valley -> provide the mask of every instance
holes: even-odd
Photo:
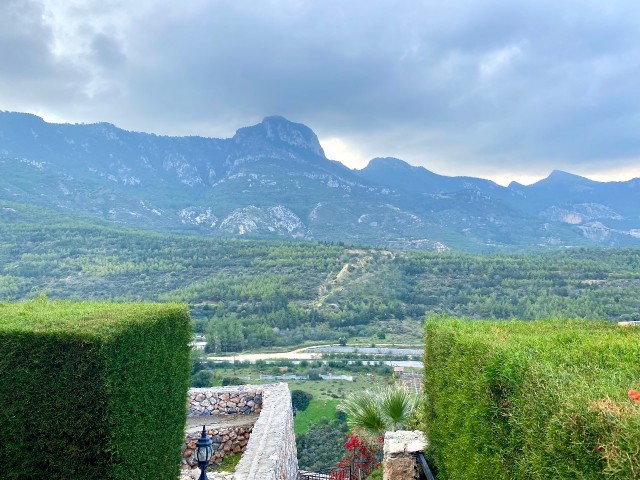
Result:
[[[0,203],[0,300],[13,301],[43,295],[56,299],[183,302],[189,304],[196,332],[207,337],[211,355],[248,350],[269,351],[314,344],[348,342],[363,345],[387,343],[413,345],[420,343],[419,330],[425,316],[449,314],[460,317],[528,320],[555,317],[616,320],[640,320],[640,252],[635,249],[568,249],[544,253],[477,255],[455,252],[404,252],[353,245],[298,241],[220,239],[117,228],[106,222],[85,220],[37,207],[5,202]]]

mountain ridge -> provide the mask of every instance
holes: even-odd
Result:
[[[512,182],[507,188],[482,178],[442,175],[393,157],[373,158],[365,168],[353,171],[338,161],[328,159],[313,129],[280,116],[268,116],[256,125],[239,128],[232,138],[222,139],[194,136],[176,137],[126,131],[106,122],[90,124],[50,124],[34,114],[0,112],[0,167],[4,173],[0,181],[0,199],[29,204],[41,205],[139,228],[190,232],[204,235],[342,241],[399,248],[454,249],[475,251],[518,250],[588,245],[613,246],[640,245],[640,180],[624,182],[598,182],[565,172],[553,171],[547,178],[528,186]]]

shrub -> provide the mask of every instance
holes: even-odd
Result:
[[[5,479],[43,478],[52,479],[173,479],[177,477],[185,417],[185,399],[189,380],[190,360],[189,345],[191,330],[186,307],[173,304],[108,304],[36,301],[18,304],[0,304],[0,397],[2,401],[0,412],[0,471]]]
[[[343,467],[350,466],[353,472],[361,476],[367,476],[376,468],[380,466],[379,458],[382,452],[383,437],[379,437],[374,443],[361,438],[354,434],[347,434],[347,441],[344,445],[346,453],[342,460],[338,464],[339,467]]]
[[[366,477],[366,480],[383,480],[383,466],[381,465],[372,470],[370,474]]]
[[[246,382],[238,377],[223,377],[222,382],[222,386],[243,385],[247,383]]]
[[[233,472],[242,457],[242,453],[237,453],[233,454],[229,454],[224,457],[220,463],[214,467],[214,470],[218,472]]]
[[[346,413],[349,426],[364,438],[377,440],[378,437],[383,436],[385,431],[395,431],[405,428],[414,414],[417,404],[417,398],[405,388],[394,385],[379,389],[351,393],[339,404],[339,408]]]
[[[305,433],[296,434],[297,453],[300,469],[312,471],[318,471],[337,465],[339,461],[343,458],[345,451],[344,447],[345,439],[348,429],[345,420],[336,418],[330,421],[325,417],[318,423],[312,424]]]
[[[580,479],[589,480],[637,478],[640,467],[640,405],[629,398],[629,390],[640,386],[640,329],[624,329],[602,322],[575,321],[489,322],[430,318],[425,324],[425,407],[423,413],[423,426],[430,441],[428,453],[443,479]]]
[[[196,388],[204,388],[213,386],[214,376],[213,372],[206,370],[200,370],[191,376],[191,387]]]
[[[306,392],[302,390],[292,390],[291,393],[292,405],[295,410],[300,411],[305,411],[307,408],[313,396],[311,393]]]

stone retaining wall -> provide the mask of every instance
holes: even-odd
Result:
[[[218,444],[226,452],[244,448],[244,453],[233,474],[208,473],[209,479],[241,480],[296,480],[298,473],[297,453],[293,425],[293,412],[290,393],[286,382],[268,385],[251,385],[227,387],[190,389],[188,396],[188,416],[201,416],[260,413],[251,430],[246,426],[237,426],[238,430],[224,434],[213,430],[207,432],[216,440],[220,440]],[[184,467],[181,479],[197,478],[198,468],[190,470],[191,460],[198,434],[193,437],[187,436],[183,447]],[[236,438],[231,438],[234,433]]]
[[[252,386],[243,385],[239,386],[235,386],[208,388],[193,388],[188,390],[187,411],[187,416],[204,416],[220,414],[224,415],[233,414],[243,414],[256,413],[260,411],[262,407],[262,389],[258,386]]]
[[[207,432],[212,441],[213,454],[210,463],[214,463],[219,464],[228,454],[240,453],[244,452],[246,446],[253,428],[253,422],[242,425],[208,429]],[[185,440],[182,447],[183,457],[181,463],[181,469],[193,469],[197,468],[197,460],[195,456],[196,443],[201,434],[201,429],[195,428],[185,434]]]
[[[428,444],[424,433],[420,431],[397,431],[391,432],[389,431],[385,433],[383,451],[384,455],[383,462],[383,480],[417,480],[419,477],[419,470],[417,460],[415,453],[424,451]]]

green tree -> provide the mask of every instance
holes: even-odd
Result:
[[[292,406],[298,411],[302,411],[306,410],[313,396],[311,393],[306,392],[302,390],[292,390],[291,392]]]
[[[213,373],[207,370],[200,370],[191,376],[191,386],[195,388],[210,387],[213,385]]]

